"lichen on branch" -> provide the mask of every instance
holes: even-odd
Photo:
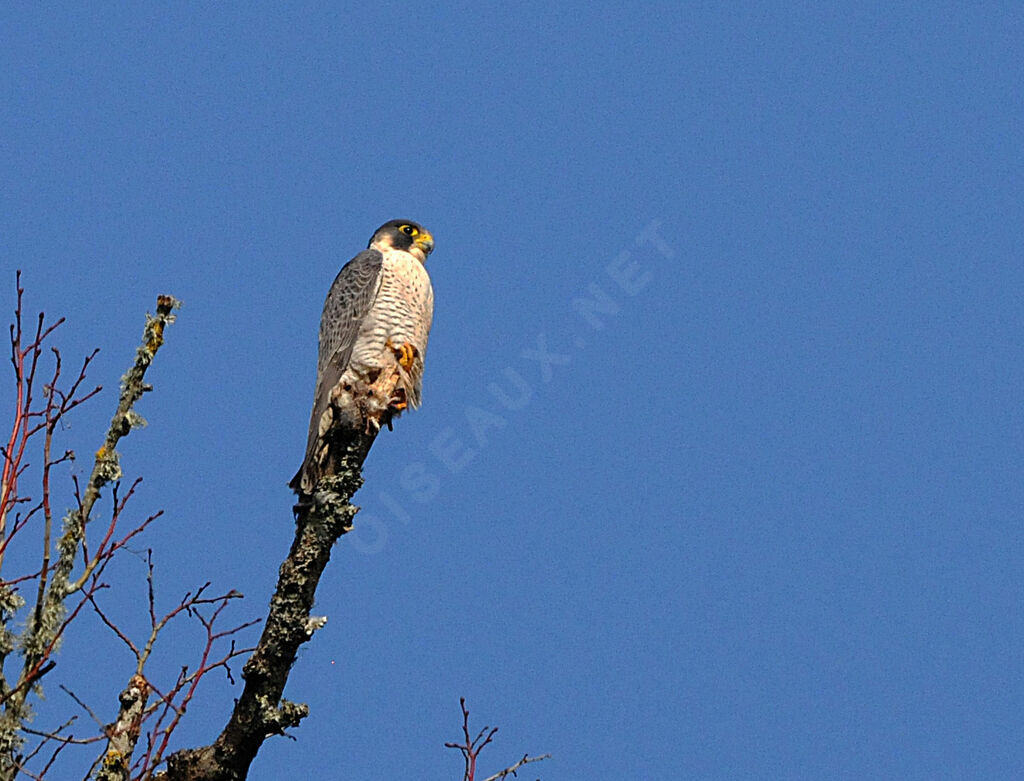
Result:
[[[18,386],[18,404],[13,431],[4,455],[0,558],[12,538],[38,510],[42,511],[44,523],[42,568],[35,575],[0,582],[0,619],[5,633],[0,638],[0,667],[13,650],[19,650],[23,659],[16,679],[11,684],[0,668],[0,780],[14,778],[22,769],[17,751],[24,742],[23,729],[32,716],[27,695],[38,690],[41,679],[55,664],[53,658],[66,628],[87,602],[83,597],[74,608],[68,608],[67,599],[84,588],[94,573],[133,535],[116,542],[112,537],[123,502],[118,502],[115,484],[114,511],[105,537],[97,548],[84,554],[82,571],[73,578],[75,563],[82,551],[93,509],[103,487],[122,476],[116,444],[142,421],[133,407],[148,389],[144,377],[181,302],[170,296],[159,296],[155,315],[147,315],[142,341],[132,365],[122,379],[118,406],[101,446],[96,452],[90,476],[78,498],[78,506],[65,515],[61,534],[56,543],[56,561],[50,564],[50,537],[49,468],[73,455],[69,452],[59,458],[50,458],[50,446],[55,428],[70,409],[99,392],[99,388],[83,394],[78,391],[94,353],[86,358],[80,375],[67,392],[57,389],[61,368],[60,352],[52,348],[56,366],[52,382],[44,386],[42,409],[33,407],[33,387],[44,340],[62,320],[44,328],[44,316],[40,314],[34,342],[22,343],[21,314],[22,291],[19,276],[16,322],[11,330],[12,354]],[[8,523],[9,510],[26,499],[17,494],[17,479],[26,469],[22,459],[28,439],[41,431],[44,438],[43,501],[12,525]],[[7,625],[25,601],[15,592],[13,584],[25,579],[38,581],[35,603],[23,630],[15,636]]]
[[[338,461],[335,475],[321,478],[310,501],[296,506],[296,533],[290,551],[279,569],[279,577],[262,635],[255,651],[241,671],[246,683],[225,728],[212,744],[198,748],[182,750],[168,757],[167,770],[159,777],[165,781],[240,781],[246,777],[250,765],[265,739],[297,725],[308,713],[307,706],[283,699],[284,688],[300,647],[323,622],[322,617],[311,617],[316,589],[336,541],[351,528],[358,508],[349,501],[362,484],[362,465],[375,438],[375,434],[357,434],[352,437]]]

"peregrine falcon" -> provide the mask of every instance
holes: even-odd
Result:
[[[333,473],[332,445],[343,447],[347,432],[376,433],[382,424],[388,425],[406,409],[419,407],[425,355],[433,311],[433,289],[424,264],[434,245],[432,235],[415,221],[398,219],[383,224],[373,235],[368,246],[341,269],[327,296],[320,323],[317,379],[305,458],[290,485],[299,495],[311,495],[320,477]]]

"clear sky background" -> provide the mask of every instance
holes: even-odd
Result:
[[[312,397],[319,312],[332,278],[384,220],[410,216],[432,230],[438,246],[429,261],[437,302],[421,408],[379,439],[368,462],[357,529],[337,546],[317,600],[329,622],[302,651],[285,694],[313,709],[293,740],[269,740],[250,778],[459,779],[462,760],[441,745],[460,736],[459,696],[467,697],[474,725],[502,727],[481,763],[488,775],[528,752],[554,754],[529,779],[1018,778],[1024,775],[1024,535],[1022,56],[1024,13],[1018,3],[502,3],[8,4],[0,11],[0,300],[13,309],[14,268],[23,268],[29,309],[68,316],[59,340],[68,360],[100,346],[92,376],[107,392],[75,418],[61,445],[93,453],[115,406],[115,390],[159,292],[186,302],[149,377],[156,388],[138,407],[150,424],[121,447],[126,474],[145,476],[132,517],[167,511],[145,543],[155,548],[157,596],[167,608],[204,580],[247,594],[230,615],[239,621],[262,615],[293,530],[287,482],[301,459]],[[39,724],[52,726],[77,709],[55,686],[63,682],[110,720],[132,660],[93,618],[80,624],[52,674]],[[238,691],[216,675],[194,703],[179,734],[182,746],[211,741]],[[131,555],[113,572],[105,604],[136,634],[145,628],[144,565]],[[184,624],[168,633],[151,673],[165,683],[197,654],[195,628]],[[70,479],[60,477],[57,504],[70,502]]]

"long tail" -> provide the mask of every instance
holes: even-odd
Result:
[[[325,444],[321,438],[328,433],[333,422],[333,415],[325,418],[331,411],[329,400],[330,396],[329,392],[324,392],[318,383],[315,395],[313,408],[311,414],[304,459],[298,471],[289,483],[291,489],[301,496],[310,496],[322,473],[318,468],[323,462],[323,451]]]
[[[288,485],[296,494],[303,495],[302,484],[306,465],[305,460],[295,475],[290,481]]]

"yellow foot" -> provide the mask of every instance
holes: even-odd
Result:
[[[408,408],[405,389],[400,387],[396,388],[393,396],[389,402],[389,410],[400,413]]]
[[[386,343],[386,347],[392,351],[397,359],[400,366],[407,371],[411,369],[418,354],[417,348],[409,342],[403,342],[400,346],[396,347],[389,339]]]

